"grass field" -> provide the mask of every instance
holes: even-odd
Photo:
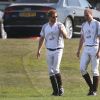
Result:
[[[75,38],[70,40],[65,40],[65,45],[64,52],[61,64],[61,70],[64,88],[65,89],[65,93],[63,96],[59,97],[55,97],[50,95],[52,91],[50,81],[49,79],[47,65],[45,59],[46,59],[45,56],[46,49],[43,47],[41,56],[39,60],[36,59],[36,54],[37,50],[38,40],[28,39],[14,39],[0,40],[0,100],[100,100],[100,85],[98,91],[98,95],[94,97],[92,96],[86,96],[88,89],[86,84],[81,76],[79,68],[79,60],[76,56],[76,52],[78,44],[79,39],[77,38]],[[89,68],[89,72],[91,72],[91,68]]]

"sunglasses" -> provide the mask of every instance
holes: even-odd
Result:
[[[59,16],[50,16],[54,19],[58,17]]]

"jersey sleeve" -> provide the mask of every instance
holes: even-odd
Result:
[[[63,23],[59,22],[58,21],[58,26],[59,28],[64,27],[65,27]]]
[[[67,33],[67,32],[66,28],[64,24],[60,22],[58,22],[58,27],[60,30],[61,26],[66,33]]]
[[[40,33],[40,36],[43,36],[44,38],[45,34],[45,25],[43,25]]]
[[[98,34],[100,37],[100,22],[98,22]]]
[[[81,29],[80,34],[84,34],[83,27],[84,29],[84,24],[86,23],[83,23]]]

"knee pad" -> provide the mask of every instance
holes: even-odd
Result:
[[[99,71],[94,71],[93,74],[93,76],[99,76]]]
[[[53,69],[48,69],[49,74],[50,76],[54,75],[54,73]]]
[[[80,69],[81,74],[83,75],[87,74],[87,71],[82,69]]]
[[[54,73],[50,73],[49,71],[49,76],[51,76],[56,75]]]
[[[51,69],[50,71],[49,69],[49,74],[50,76],[54,75],[61,72],[60,71],[59,69]]]
[[[59,69],[55,69],[54,72],[56,74],[60,73],[60,70]]]

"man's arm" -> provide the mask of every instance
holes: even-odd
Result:
[[[40,56],[41,49],[43,45],[44,41],[44,37],[41,36],[39,42],[37,53],[37,58],[41,57]]]
[[[67,32],[64,26],[61,27],[61,32],[64,38],[67,39],[68,37],[67,36]]]
[[[96,56],[98,57],[96,58],[100,58],[100,36],[98,37],[99,39],[99,46],[98,51]]]
[[[96,58],[100,58],[100,22],[96,21],[96,25],[97,29],[96,30],[98,31],[96,31],[98,35],[99,41],[99,46],[98,51],[96,56],[98,57]]]
[[[67,33],[66,29],[64,25],[59,25],[58,27],[60,31],[60,32],[63,36],[66,40],[68,37],[67,38]]]
[[[81,33],[80,41],[79,39],[79,44],[77,52],[77,57],[80,57],[80,51],[83,45],[84,39],[83,35]]]

